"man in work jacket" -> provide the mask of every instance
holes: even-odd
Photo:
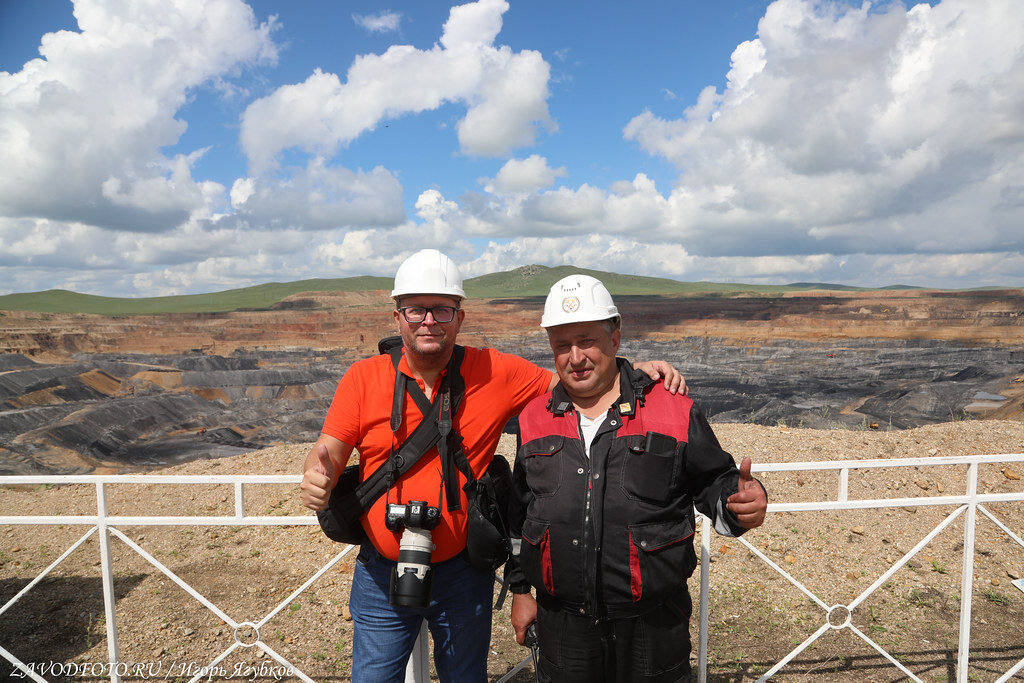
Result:
[[[355,683],[404,681],[406,665],[424,617],[433,635],[436,672],[442,681],[474,682],[487,680],[486,662],[490,635],[493,574],[472,568],[461,554],[466,544],[466,478],[455,471],[455,486],[441,486],[446,474],[436,445],[431,448],[360,517],[369,541],[361,544],[350,593],[350,609],[354,624],[352,679]],[[318,441],[305,459],[301,495],[304,505],[317,511],[327,508],[331,493],[354,448],[360,452],[360,481],[376,471],[424,419],[414,400],[403,401],[400,424],[394,432],[391,425],[397,370],[386,353],[354,363],[341,379]],[[460,307],[465,295],[457,266],[438,250],[423,250],[410,256],[397,270],[392,298],[397,302],[394,317],[403,341],[403,354],[397,367],[410,394],[418,388],[429,401],[438,393],[444,398],[445,379],[465,312]],[[504,425],[532,399],[549,391],[556,381],[551,373],[521,358],[489,349],[466,348],[458,371],[466,385],[461,402],[452,415],[452,428],[462,439],[462,447],[475,478],[481,476],[491,461]],[[439,502],[440,519],[431,531],[430,565],[432,578],[428,607],[421,609],[390,603],[390,577],[398,559],[401,533],[385,526],[386,503],[407,504],[412,501]],[[648,370],[656,377],[664,373],[671,391],[679,388],[681,377],[667,364],[654,362]]]
[[[529,403],[519,416],[520,442],[514,467],[510,527],[515,551],[508,567],[513,600],[512,623],[521,645],[529,626],[536,622],[538,651],[537,672],[540,681],[574,682],[685,681],[690,677],[688,624],[692,605],[685,583],[697,564],[692,542],[695,522],[693,506],[710,517],[718,533],[735,537],[763,522],[768,499],[762,485],[751,478],[749,458],[737,470],[732,456],[721,448],[707,421],[689,397],[653,389],[656,382],[615,356],[621,340],[618,311],[604,285],[590,276],[574,275],[557,282],[548,295],[541,324],[547,329],[559,380],[552,392]]]

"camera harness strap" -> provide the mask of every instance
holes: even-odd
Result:
[[[417,383],[398,369],[401,353],[401,347],[389,350],[396,372],[396,376],[390,425],[393,433],[397,433],[402,421],[402,415],[406,392],[413,398],[424,418],[396,455],[392,449],[392,456],[384,466],[389,469],[388,478],[388,489],[429,449],[429,445],[421,451],[417,451],[409,463],[400,453],[426,423],[436,423],[436,430],[432,433],[430,445],[437,443],[442,469],[442,483],[449,512],[461,509],[456,468],[470,480],[474,479],[465,454],[461,447],[461,436],[452,430],[452,416],[457,410],[465,391],[464,381],[459,371],[464,353],[464,347],[456,345],[450,358],[446,375],[442,378],[432,404]]]
[[[417,383],[398,369],[402,353],[401,345],[387,349],[382,339],[381,351],[389,354],[395,367],[396,377],[390,425],[394,434],[400,428],[406,390],[411,395],[425,417],[397,450],[393,446],[389,459],[357,486],[354,494],[358,502],[357,509],[346,511],[357,516],[370,507],[374,501],[391,488],[397,480],[412,468],[418,460],[437,443],[441,458],[443,487],[446,491],[449,511],[461,508],[458,492],[456,468],[473,481],[468,461],[461,447],[461,437],[452,430],[452,415],[457,411],[465,391],[465,383],[459,371],[465,348],[456,344],[446,372],[431,404]]]
[[[434,417],[436,404],[437,428],[433,437],[437,442],[442,468],[442,487],[446,495],[447,507],[449,511],[461,509],[456,468],[468,479],[465,489],[469,495],[471,487],[483,485],[474,476],[462,446],[462,437],[452,429],[452,416],[457,410],[465,391],[465,384],[459,369],[465,348],[456,345],[449,363],[447,372],[431,404],[416,382],[398,370],[401,348],[389,349],[396,371],[396,378],[390,426],[394,434],[401,424],[405,395],[407,391],[424,415],[423,421],[406,442],[411,441],[425,424]],[[380,469],[389,469],[388,490],[393,486],[395,480],[411,467],[412,463],[400,470],[401,461],[394,462],[402,456],[392,453],[392,457]],[[508,575],[503,575],[500,590],[494,609],[501,609],[509,587]],[[498,510],[503,534],[508,537],[507,525],[504,520],[504,515]],[[413,460],[417,460],[428,449],[423,449]]]

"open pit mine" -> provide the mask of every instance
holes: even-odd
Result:
[[[224,457],[272,445],[315,441],[339,378],[353,361],[376,352],[376,339],[394,333],[390,301],[384,291],[298,294],[265,311],[113,317],[0,311],[0,474],[138,472],[193,459]],[[692,394],[713,422],[752,422],[816,428],[901,429],[931,423],[971,419],[1024,420],[1024,290],[938,292],[914,291],[810,292],[789,296],[616,297],[623,314],[623,355],[635,359],[666,359],[683,371]],[[552,368],[546,337],[538,326],[543,298],[468,300],[460,343],[498,348]]]

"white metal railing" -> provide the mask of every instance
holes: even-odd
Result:
[[[0,609],[0,616],[94,533],[99,535],[108,656],[106,671],[113,683],[119,683],[126,670],[116,665],[120,660],[114,597],[113,572],[109,542],[111,536],[117,537],[234,630],[234,642],[207,666],[198,667],[190,683],[206,678],[231,654],[241,648],[257,647],[301,680],[315,683],[261,638],[260,629],[349,553],[354,546],[347,546],[258,622],[236,620],[205,597],[121,531],[118,526],[289,526],[318,524],[313,515],[247,515],[245,511],[245,485],[298,484],[302,477],[295,475],[67,475],[37,476],[0,476],[0,485],[93,484],[96,488],[96,515],[25,516],[9,515],[0,516],[0,524],[63,525],[81,525],[90,527],[86,533]],[[107,486],[115,484],[149,484],[172,485],[221,484],[232,485],[234,493],[234,515],[212,516],[129,516],[108,514]],[[31,667],[26,665],[0,645],[0,654],[28,677],[40,683],[48,683]]]
[[[0,515],[0,525],[78,525],[88,527],[86,533],[4,605],[0,606],[0,617],[76,549],[96,533],[99,539],[108,657],[106,670],[112,683],[119,683],[125,671],[120,666],[110,543],[111,536],[121,540],[234,630],[234,642],[207,666],[198,668],[190,683],[201,680],[237,649],[257,647],[302,681],[313,681],[261,638],[260,628],[351,552],[353,546],[347,546],[259,621],[237,621],[189,585],[119,529],[124,526],[293,526],[318,524],[315,515],[248,515],[245,510],[246,485],[299,484],[299,475],[135,475],[37,475],[0,477],[0,486],[16,485],[83,484],[96,486],[96,515]],[[867,589],[847,605],[829,605],[744,538],[738,539],[748,550],[801,591],[824,612],[822,626],[758,679],[769,679],[829,630],[848,629],[912,680],[921,681],[897,659],[851,623],[851,613],[859,605],[959,516],[964,515],[963,563],[957,668],[957,680],[966,683],[968,676],[976,515],[980,511],[1022,548],[1024,540],[983,506],[987,503],[1024,501],[1024,492],[978,493],[979,466],[1024,462],[1024,454],[995,455],[755,464],[753,473],[817,471],[835,472],[838,478],[835,497],[819,501],[771,502],[768,513],[936,506],[955,506],[951,513]],[[208,484],[232,485],[234,493],[234,515],[213,516],[110,515],[108,509],[107,486],[116,484],[183,485]],[[849,493],[850,473],[871,469],[940,466],[965,466],[964,492],[952,495],[869,499],[851,499]],[[706,517],[702,522],[699,613],[698,678],[702,683],[707,678],[709,618],[711,523]],[[423,633],[407,670],[407,680],[427,680],[426,643]],[[27,677],[40,683],[48,683],[34,668],[25,664],[0,645],[0,654]],[[1001,683],[1024,669],[1024,658],[996,680]],[[507,679],[530,662],[528,656],[501,680]]]
[[[957,682],[967,683],[974,573],[975,525],[978,510],[983,513],[1020,546],[1024,548],[1024,541],[982,505],[987,503],[1024,501],[1024,491],[1010,493],[984,494],[978,492],[979,465],[1024,462],[1024,454],[937,457],[763,464],[752,468],[754,472],[832,471],[838,474],[836,497],[826,500],[807,502],[771,503],[768,512],[818,511],[937,506],[956,506],[952,512],[908,552],[879,577],[873,584],[847,605],[828,605],[799,581],[742,537],[737,540],[762,561],[796,587],[823,610],[823,623],[817,630],[757,680],[768,680],[829,630],[848,629],[912,680],[920,683],[921,679],[877,643],[852,624],[851,616],[854,609],[876,590],[961,514],[965,515],[957,671]],[[966,466],[964,493],[956,495],[869,499],[851,499],[849,495],[850,472],[873,469],[940,466]],[[699,657],[699,681],[706,682],[709,609],[711,521],[705,518],[702,522]],[[997,679],[997,683],[1005,682],[1024,668],[1024,658]]]

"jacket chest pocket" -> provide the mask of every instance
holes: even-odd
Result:
[[[550,496],[557,492],[561,482],[565,440],[563,436],[549,436],[534,440],[522,446],[528,484],[533,494],[537,497]]]
[[[649,431],[645,436],[633,435],[624,437],[626,451],[623,463],[621,486],[626,495],[631,499],[648,501],[658,504],[664,504],[669,501],[677,487],[680,471],[680,464],[676,452],[677,440],[670,436]]]

